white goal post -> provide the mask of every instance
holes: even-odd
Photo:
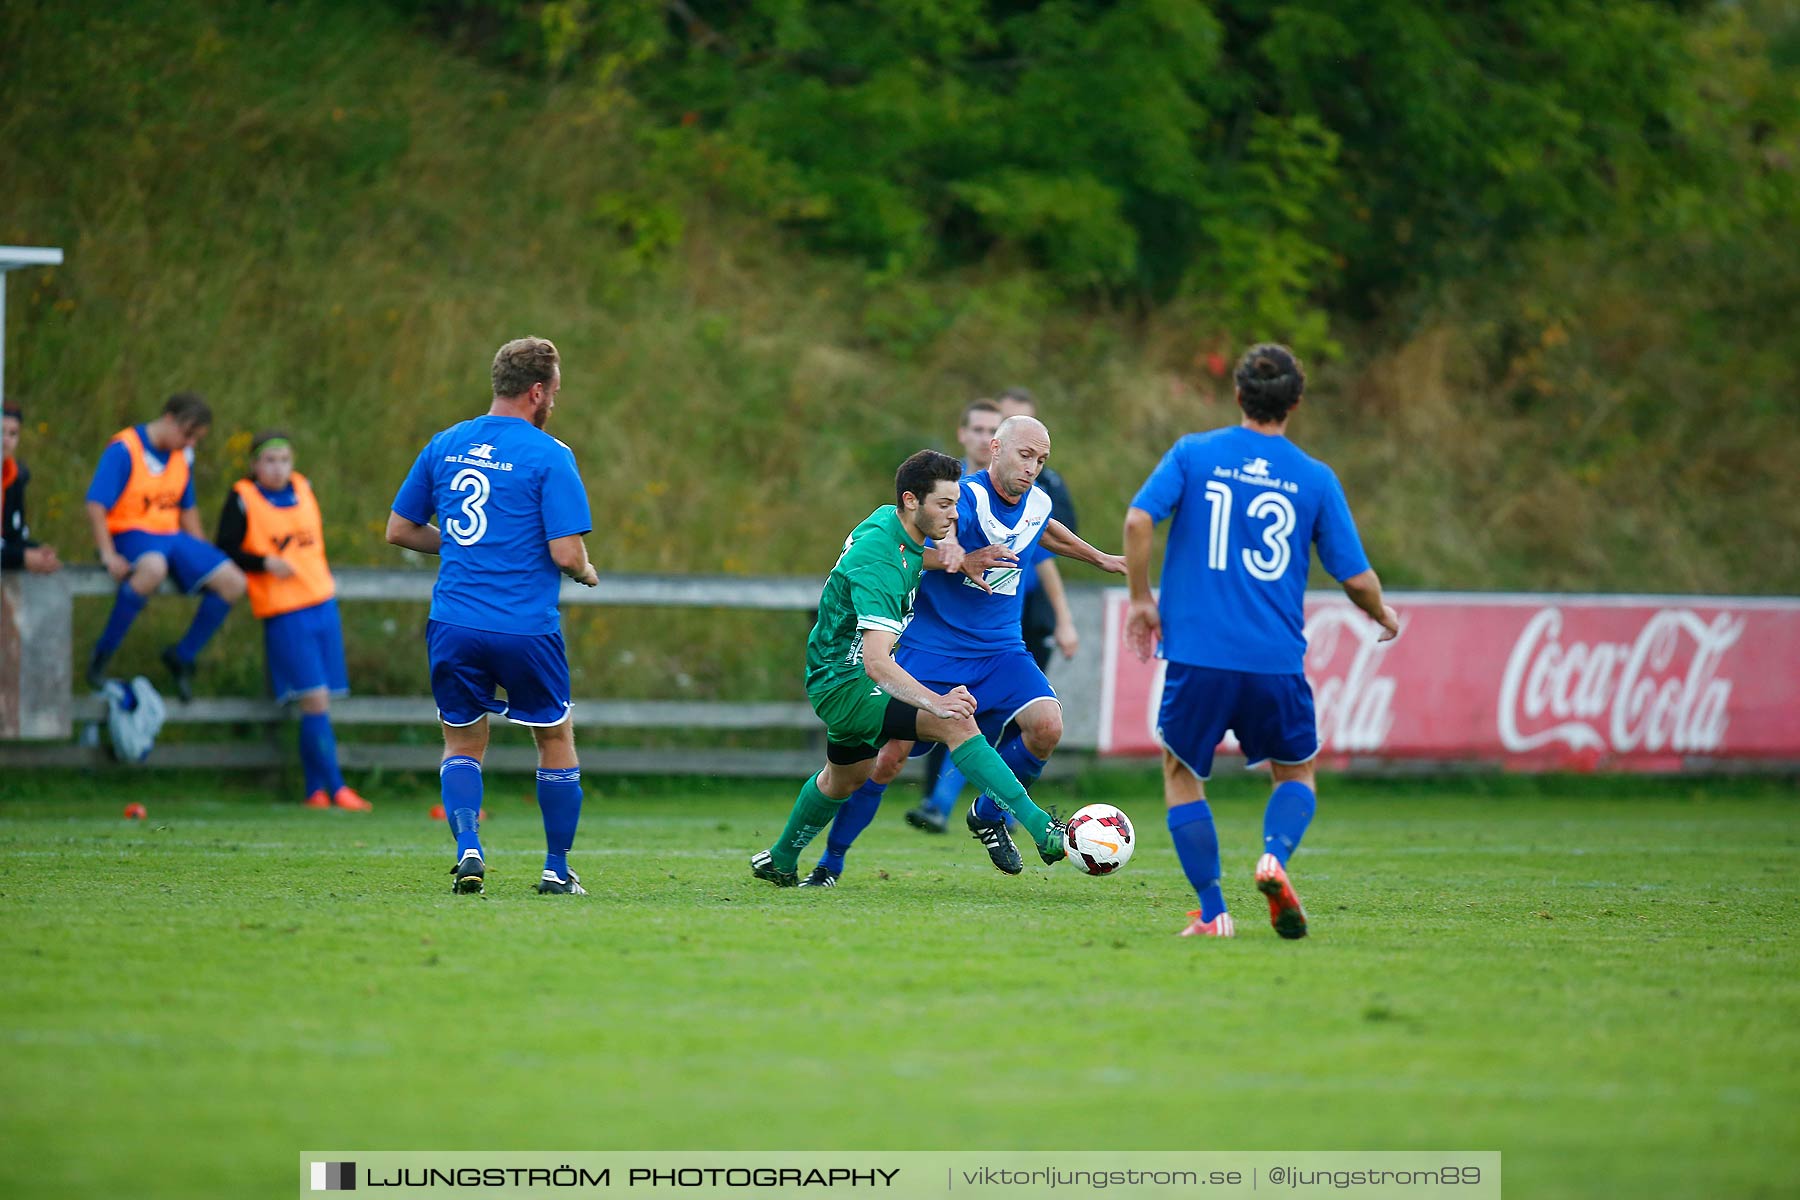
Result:
[[[54,266],[62,264],[64,260],[62,248],[53,247],[0,246],[0,401],[4,401],[5,393],[6,276],[12,270],[34,266]]]

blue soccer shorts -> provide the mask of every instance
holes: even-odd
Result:
[[[967,687],[977,700],[976,722],[989,742],[997,744],[1006,725],[1031,704],[1046,701],[1057,702],[1056,693],[1028,650],[1021,645],[989,656],[970,658],[943,655],[923,650],[908,650],[903,639],[895,654],[896,663],[930,690],[944,695],[959,685]],[[914,755],[928,753],[933,743],[915,743]]]
[[[113,535],[115,551],[135,565],[139,557],[152,552],[162,554],[168,562],[170,575],[181,592],[192,594],[200,590],[212,575],[231,560],[214,544],[193,537],[185,532],[165,534],[128,530]]]
[[[1227,730],[1234,731],[1250,767],[1269,761],[1291,766],[1309,761],[1318,754],[1319,746],[1311,687],[1303,674],[1260,674],[1168,662],[1159,712],[1157,735],[1160,742],[1201,780],[1209,778],[1216,749]]]
[[[565,646],[560,632],[537,635],[504,634],[430,620],[426,629],[433,695],[443,724],[455,727],[472,724],[490,713],[505,716],[514,723],[534,727],[556,726],[568,717],[572,704]],[[497,698],[498,690],[505,690],[506,700]]]
[[[319,604],[272,617],[264,621],[264,644],[272,690],[277,702],[286,702],[302,694],[323,689],[335,696],[348,695],[349,687],[339,613],[335,598]]]

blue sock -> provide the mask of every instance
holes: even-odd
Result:
[[[827,847],[818,864],[835,873],[841,874],[844,868],[845,856],[854,841],[872,822],[887,786],[870,779],[860,786],[839,809],[827,833]]]
[[[579,767],[565,769],[538,769],[537,774],[537,799],[544,827],[546,843],[545,870],[552,871],[561,880],[569,877],[567,855],[572,845],[579,822],[582,798]]]
[[[1167,824],[1185,874],[1198,895],[1202,921],[1210,921],[1226,910],[1220,884],[1221,864],[1217,834],[1210,806],[1203,798],[1168,809]]]
[[[999,747],[998,753],[1022,784],[1029,788],[1040,776],[1046,764],[1044,760],[1038,758],[1026,747],[1022,735],[1016,734]]]
[[[94,648],[93,657],[95,661],[105,662],[117,651],[132,623],[147,605],[147,597],[141,596],[127,584],[121,584],[117,591],[115,602],[105,626]]]
[[[231,604],[210,591],[204,595],[187,631],[176,647],[176,655],[183,663],[192,664],[230,612]]]
[[[339,766],[335,734],[328,713],[309,714],[303,713],[300,719],[300,742],[303,760],[309,769],[308,792],[322,790],[333,795],[344,783]]]
[[[480,852],[479,829],[479,815],[482,804],[483,782],[481,762],[469,756],[453,756],[444,760],[440,769],[440,783],[443,803],[450,828],[456,838],[458,859],[469,850]]]
[[[946,758],[934,787],[924,800],[925,806],[941,814],[950,814],[957,805],[966,780],[962,772],[953,762]]]
[[[314,728],[310,723],[317,714],[302,714],[300,719],[298,743],[305,781],[305,793],[309,796],[326,788],[324,772],[321,765],[318,740]]]
[[[1265,812],[1264,829],[1265,852],[1273,855],[1285,866],[1304,834],[1316,810],[1316,802],[1314,790],[1302,782],[1291,780],[1277,785],[1272,792]]]

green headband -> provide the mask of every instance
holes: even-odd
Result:
[[[253,451],[253,458],[258,457],[266,450],[283,448],[292,449],[292,444],[287,438],[275,437],[266,440],[255,447]]]

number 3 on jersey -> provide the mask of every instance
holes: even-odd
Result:
[[[1275,581],[1283,576],[1291,560],[1291,548],[1288,539],[1297,524],[1297,517],[1291,502],[1279,491],[1261,491],[1247,506],[1249,517],[1268,520],[1261,533],[1265,549],[1242,548],[1241,555],[1244,567],[1254,577],[1264,581]],[[1228,567],[1230,520],[1233,496],[1230,488],[1219,481],[1208,481],[1204,487],[1211,510],[1208,564],[1211,569],[1223,571]]]
[[[491,493],[490,481],[484,472],[473,468],[464,468],[452,480],[450,486],[452,491],[465,494],[461,503],[461,517],[452,516],[443,523],[443,530],[459,545],[470,546],[480,541],[487,531],[488,525],[485,507]]]

